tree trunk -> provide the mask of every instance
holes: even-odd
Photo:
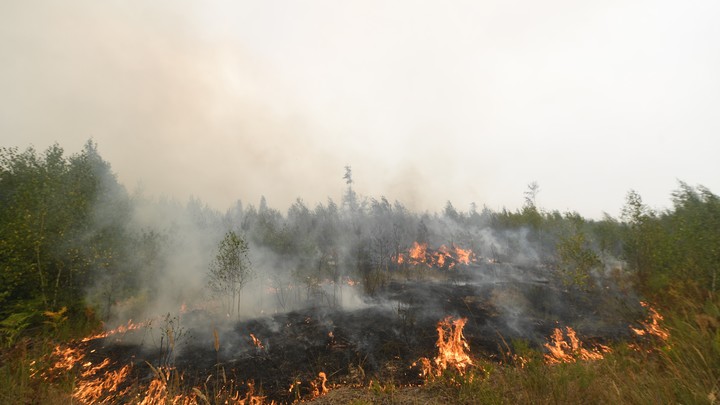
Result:
[[[59,290],[59,285],[62,272],[62,267],[61,265],[58,269],[53,295],[53,300],[51,308],[54,310],[56,308],[58,292]]]

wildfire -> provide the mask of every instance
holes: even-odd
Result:
[[[202,391],[202,387],[197,386],[188,391],[182,389],[183,374],[172,367],[154,367],[148,363],[154,377],[146,385],[138,386],[137,381],[132,377],[133,365],[129,364],[121,367],[107,358],[95,363],[91,356],[94,350],[88,350],[87,342],[140,328],[146,324],[135,324],[130,321],[126,325],[64,345],[57,346],[50,356],[54,364],[40,375],[46,380],[52,380],[63,374],[74,373],[75,377],[72,395],[73,400],[83,404],[100,403],[125,403],[129,402],[147,405],[188,405],[202,403],[215,403],[214,400],[229,404],[248,405],[275,404],[274,400],[268,402],[265,396],[256,395],[254,381],[247,381],[247,391],[243,397],[237,390],[228,391],[224,386],[216,393],[217,397],[213,398]],[[327,379],[325,373],[321,373],[311,384],[313,388],[313,395],[320,395],[329,391],[326,385]],[[253,343],[260,351],[265,348],[260,339],[250,334]],[[215,349],[219,350],[219,339],[215,328]]]
[[[129,391],[129,384],[123,389],[119,389],[125,383],[132,367],[128,365],[114,371],[108,370],[112,364],[110,360],[106,358],[98,364],[94,365],[92,361],[86,361],[86,354],[81,347],[71,347],[57,346],[53,351],[52,355],[56,360],[53,366],[43,374],[45,379],[53,378],[58,371],[69,372],[75,369],[79,369],[79,375],[75,383],[72,397],[83,403],[107,402],[124,395]]]
[[[310,388],[309,399],[314,399],[329,392],[330,389],[326,385],[328,380],[325,372],[319,372],[317,377],[309,381]],[[287,392],[294,395],[296,400],[292,403],[295,403],[300,400],[301,396],[301,389],[302,381],[298,380],[292,382]]]
[[[427,243],[420,244],[414,241],[413,247],[409,250],[408,254],[410,258],[413,261],[417,263],[422,263],[426,261],[426,257]]]
[[[474,256],[473,252],[469,249],[465,250],[460,248],[456,246],[454,246],[457,259],[458,262],[465,265],[470,264],[471,261],[474,261]]]
[[[106,338],[106,337],[117,334],[124,334],[130,331],[138,329],[142,327],[147,326],[148,322],[137,323],[133,323],[130,319],[126,325],[121,325],[114,329],[83,338],[81,341],[83,342],[87,342],[91,340]]]
[[[49,374],[55,371],[63,369],[67,371],[73,370],[74,366],[84,359],[85,355],[79,348],[56,346],[53,351],[52,356],[57,359],[53,366],[48,370]]]
[[[187,396],[181,393],[174,394],[173,386],[183,379],[182,375],[177,373],[172,367],[160,367],[156,368],[149,365],[155,376],[155,377],[150,383],[146,391],[141,395],[142,399],[138,404],[145,405],[163,405],[167,404],[190,405],[198,404],[197,397],[197,390]]]
[[[466,265],[476,261],[474,253],[469,249],[463,249],[453,244],[452,249],[443,244],[436,250],[429,249],[427,243],[423,243],[413,242],[413,246],[404,253],[399,253],[393,260],[398,264],[403,264],[418,265],[423,264],[430,267],[451,268],[455,267],[457,263]]]
[[[582,342],[578,339],[576,331],[570,327],[565,327],[565,335],[560,328],[555,328],[548,342],[544,346],[550,352],[544,356],[547,364],[571,363],[580,360],[599,360],[604,358],[604,353],[612,351],[609,347],[602,345],[597,345],[589,350],[582,347]]]
[[[265,396],[259,396],[255,395],[255,382],[251,380],[247,382],[248,390],[244,398],[238,400],[237,405],[260,405],[265,403]],[[274,400],[272,403],[274,404]]]
[[[644,328],[639,328],[629,327],[639,336],[644,336],[648,335],[656,337],[663,341],[667,341],[669,337],[669,331],[659,323],[664,319],[662,315],[646,302],[639,302],[642,306],[648,309],[649,315],[646,321],[640,323]]]
[[[249,335],[252,340],[253,345],[259,350],[264,350],[265,348],[261,341],[257,337],[256,338],[254,334],[250,333],[250,335]]]
[[[318,396],[323,395],[329,391],[326,385],[327,380],[327,376],[324,372],[320,372],[315,380],[310,382],[312,389],[312,397],[315,398],[320,397]]]
[[[640,322],[641,327],[637,328],[630,326],[630,329],[638,336],[655,340],[651,344],[649,341],[632,343],[628,345],[630,348],[637,351],[651,353],[657,349],[657,347],[654,343],[662,342],[666,343],[670,336],[669,331],[661,325],[661,321],[664,319],[661,314],[646,302],[640,302],[640,304],[648,310],[649,314],[645,321]]]
[[[462,376],[468,367],[474,365],[469,353],[469,346],[464,336],[463,331],[464,327],[467,322],[467,318],[454,319],[449,316],[438,323],[437,327],[438,337],[436,344],[438,351],[438,355],[431,361],[424,357],[419,359],[423,377],[428,377],[439,376],[449,367],[457,370]]]
[[[96,403],[102,400],[106,402],[110,399],[108,395],[115,398],[124,396],[130,389],[129,385],[123,390],[119,389],[125,382],[131,371],[131,366],[127,365],[118,370],[109,372],[106,370],[110,363],[109,359],[106,359],[98,365],[93,367],[89,364],[81,374],[81,381],[77,385],[72,396],[82,403]]]

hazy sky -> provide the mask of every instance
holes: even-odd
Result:
[[[42,150],[57,140],[68,152],[77,152],[91,136],[130,192],[141,183],[146,194],[174,196],[183,202],[192,194],[223,211],[238,199],[255,205],[263,194],[271,206],[284,210],[299,196],[312,205],[342,195],[344,166],[352,165],[357,191],[365,196],[396,198],[413,209],[440,211],[447,200],[463,211],[473,202],[495,209],[520,207],[528,182],[539,182],[538,204],[545,209],[576,210],[585,216],[618,215],[628,189],[636,189],[651,207],[670,207],[669,196],[679,179],[720,191],[720,1],[476,1],[363,0],[165,1],[92,0],[38,1],[0,1],[0,132],[2,146],[35,147]]]

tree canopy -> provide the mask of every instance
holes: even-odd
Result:
[[[144,296],[173,274],[173,254],[192,247],[198,260],[186,267],[206,278],[209,293],[226,299],[228,312],[239,311],[240,293],[255,273],[272,282],[282,303],[288,288],[294,284],[303,285],[307,300],[322,292],[318,285],[328,282],[337,286],[343,277],[360,280],[368,293],[398,272],[407,271],[410,265],[397,259],[416,244],[434,248],[460,246],[492,261],[533,261],[550,269],[567,288],[592,288],[595,278],[619,270],[645,294],[655,294],[669,287],[700,289],[711,293],[717,292],[720,255],[720,199],[707,188],[680,183],[673,195],[673,207],[659,213],[648,208],[638,193],[629,191],[622,217],[591,220],[572,212],[544,211],[535,200],[540,186],[532,182],[524,195],[524,205],[518,211],[478,209],[474,203],[466,212],[448,201],[441,213],[416,213],[384,197],[368,198],[355,193],[351,169],[346,166],[340,205],[331,200],[310,208],[300,198],[284,213],[271,207],[263,197],[257,207],[239,202],[225,214],[208,207],[197,197],[183,205],[160,201],[151,203],[129,195],[100,155],[96,144],[89,140],[79,153],[68,155],[57,143],[41,153],[32,148],[21,152],[15,148],[0,148],[0,334],[9,340],[19,331],[43,324],[44,312],[76,316],[90,307],[101,317],[108,317],[112,308],[132,297]],[[155,206],[155,217],[169,217],[164,226],[137,220],[141,203]],[[257,266],[251,268],[250,258],[261,258]]]

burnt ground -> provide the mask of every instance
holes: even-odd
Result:
[[[605,343],[630,337],[628,325],[643,319],[643,312],[636,298],[608,286],[599,285],[589,291],[562,289],[554,280],[527,275],[540,273],[529,268],[498,264],[490,272],[479,266],[467,267],[452,280],[434,281],[394,281],[381,288],[360,307],[352,309],[315,307],[223,325],[217,328],[220,348],[216,353],[214,346],[213,325],[207,312],[195,311],[182,315],[181,323],[173,324],[175,342],[169,350],[167,343],[167,324],[139,329],[121,338],[113,336],[88,342],[95,358],[110,357],[119,367],[132,361],[139,382],[153,378],[146,362],[155,366],[169,365],[183,371],[186,383],[201,385],[220,370],[235,382],[254,381],[258,389],[270,399],[286,403],[307,396],[311,390],[310,383],[321,371],[326,373],[329,384],[365,383],[371,378],[390,379],[402,384],[421,383],[418,372],[412,365],[418,358],[435,356],[436,324],[447,316],[469,318],[464,330],[473,356],[499,359],[513,340],[522,340],[534,347],[541,347],[556,326],[572,326],[584,341]],[[492,279],[479,279],[473,275],[480,272],[493,275]],[[261,341],[263,349],[252,344],[251,333]],[[289,388],[297,381],[303,382],[291,392]]]

